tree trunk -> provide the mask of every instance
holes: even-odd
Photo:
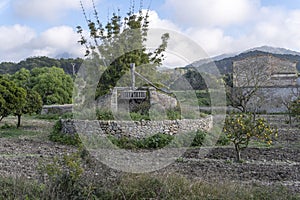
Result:
[[[240,162],[241,158],[241,154],[240,149],[238,145],[239,144],[235,144],[236,156],[236,162]]]
[[[17,126],[17,128],[19,128],[21,124],[21,115],[17,115],[18,119]]]

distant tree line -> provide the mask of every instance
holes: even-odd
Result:
[[[74,72],[77,73],[84,59],[78,58],[75,59],[71,58],[66,59],[62,58],[58,59],[46,57],[47,56],[43,56],[41,57],[31,57],[17,63],[11,62],[4,62],[0,63],[0,74],[13,74],[23,68],[26,69],[31,70],[38,67],[50,67],[55,66],[63,69],[65,73],[73,75],[73,65],[74,67]]]

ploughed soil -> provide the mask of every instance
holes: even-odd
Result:
[[[243,162],[239,163],[234,162],[235,154],[233,147],[212,147],[188,149],[183,155],[170,165],[152,173],[178,173],[195,180],[214,181],[222,182],[229,181],[248,184],[257,183],[265,185],[283,185],[295,193],[300,193],[300,129],[285,127],[279,129],[279,135],[272,147],[263,147],[251,146],[242,152]],[[21,176],[30,179],[40,179],[44,175],[40,168],[43,163],[50,163],[54,157],[60,158],[64,155],[76,152],[77,148],[70,146],[57,144],[49,141],[47,137],[54,123],[45,121],[41,125],[40,120],[34,121],[30,120],[24,124],[24,129],[37,131],[39,134],[32,136],[23,136],[8,138],[0,138],[0,176]],[[121,172],[110,168],[100,163],[95,158],[92,165],[87,167],[86,173],[104,181],[118,176]]]

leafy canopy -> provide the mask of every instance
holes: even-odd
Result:
[[[240,162],[240,151],[245,148],[247,148],[249,143],[250,139],[254,138],[254,137],[270,145],[272,144],[272,137],[274,133],[276,136],[276,130],[272,129],[265,119],[261,118],[254,120],[252,116],[252,115],[247,114],[243,113],[241,114],[232,114],[227,117],[225,121],[224,129],[224,132],[229,140],[234,144],[236,152],[236,160]]]
[[[168,33],[163,34],[161,37],[162,42],[157,49],[151,52],[147,50],[145,43],[146,43],[149,29],[148,11],[144,12],[141,8],[138,13],[134,13],[134,10],[129,11],[125,17],[122,17],[118,14],[114,13],[109,21],[104,25],[99,19],[97,10],[94,5],[94,20],[88,19],[85,10],[82,5],[84,15],[87,23],[90,34],[90,39],[86,39],[83,34],[83,30],[81,26],[77,27],[78,32],[81,36],[80,44],[86,46],[86,56],[91,55],[95,58],[99,59],[99,64],[105,66],[106,68],[99,81],[96,93],[96,97],[107,94],[111,89],[115,87],[117,83],[125,73],[129,71],[131,63],[135,63],[136,66],[143,66],[148,72],[142,74],[150,76],[150,80],[155,79],[156,66],[160,65],[164,58],[163,52],[165,51],[169,37]]]

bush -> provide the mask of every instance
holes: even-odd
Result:
[[[49,136],[50,141],[56,142],[67,145],[80,146],[82,143],[78,134],[70,135],[65,134],[61,133],[62,123],[61,125],[61,120],[58,120],[53,127],[53,128]]]
[[[134,121],[149,120],[150,120],[149,116],[148,115],[144,115],[139,113],[131,112],[130,115],[131,119]]]
[[[192,143],[191,142],[191,147],[198,147],[203,145],[207,134],[207,132],[200,130],[199,129],[196,133]]]
[[[176,108],[171,108],[167,109],[167,116],[169,120],[174,120],[181,119],[181,112],[180,107],[174,107]]]
[[[174,138],[175,137],[170,135],[159,133],[147,138],[143,141],[145,148],[149,148],[153,149],[162,148],[169,144]]]
[[[172,147],[176,148],[177,147],[199,147],[203,145],[207,135],[207,132],[200,130],[199,130],[195,133],[191,133],[182,135],[179,140],[180,141],[175,141],[175,136],[170,135],[161,133],[156,134],[150,137],[142,139],[125,137],[125,136],[118,138],[112,135],[108,136],[109,139],[112,143],[120,148],[127,149],[157,149],[162,148],[168,145],[172,142]]]
[[[217,145],[222,146],[226,146],[230,144],[230,141],[228,137],[223,133],[221,133],[219,138],[216,144]]]
[[[114,117],[112,111],[108,110],[101,110],[97,109],[96,112],[96,116],[97,120],[114,120]]]
[[[116,137],[111,135],[108,137],[109,139],[112,143],[120,148],[127,149],[155,149],[162,148],[169,144],[174,138],[175,137],[170,135],[159,133],[150,137],[142,139],[132,138],[125,137],[117,138]]]

